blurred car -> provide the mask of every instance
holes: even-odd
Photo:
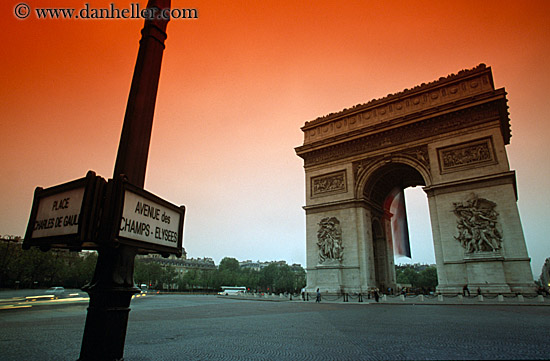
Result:
[[[64,287],[52,287],[45,291],[45,295],[52,295],[58,297],[60,297],[64,295],[65,291]]]

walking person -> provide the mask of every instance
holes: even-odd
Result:
[[[379,302],[379,294],[378,289],[377,287],[374,291],[374,297],[376,302]]]
[[[301,296],[303,301],[307,300],[305,298],[305,295],[306,291],[304,286],[301,290]]]
[[[468,297],[470,297],[470,293],[469,289],[467,285],[464,285],[463,288],[463,296],[466,296],[466,292],[468,295]]]
[[[319,288],[317,288],[316,295],[316,303],[320,303],[321,299],[321,293]]]

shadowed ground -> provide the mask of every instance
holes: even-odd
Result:
[[[428,305],[368,303],[261,302],[205,296],[151,295],[133,300],[126,341],[125,361],[152,360],[354,360],[381,359],[548,359],[550,345],[547,341],[547,330],[550,319],[550,307],[503,305]],[[77,304],[52,307],[1,311],[0,316],[0,360],[74,360],[78,358],[87,304]]]

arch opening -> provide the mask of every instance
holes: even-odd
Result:
[[[361,194],[370,206],[370,213],[372,229],[372,244],[367,245],[372,255],[372,262],[371,269],[374,276],[374,285],[385,292],[390,288],[394,290],[402,285],[397,283],[395,266],[399,263],[411,264],[418,263],[429,263],[425,261],[418,262],[418,260],[435,260],[434,248],[428,209],[427,198],[421,187],[426,185],[426,181],[419,171],[410,165],[396,162],[392,162],[384,165],[372,172],[366,181]],[[394,215],[389,211],[387,202],[388,196],[396,189],[403,191],[405,198],[404,205],[406,217],[404,227],[409,231],[406,241],[410,243],[411,258],[407,258],[402,255],[396,253],[395,236],[392,232],[392,224],[391,220]]]

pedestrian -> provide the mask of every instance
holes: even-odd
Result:
[[[468,287],[467,284],[463,286],[463,296],[466,296],[466,292],[468,295],[469,298],[470,296],[470,292]]]
[[[320,303],[321,299],[321,293],[319,288],[317,288],[316,295],[316,303]]]
[[[378,289],[375,289],[374,292],[374,297],[376,302],[379,302],[379,294]]]
[[[481,290],[479,286],[477,289],[477,294],[480,295],[481,295]]]
[[[305,293],[306,291],[304,286],[301,290],[301,296],[303,301],[305,301]]]

